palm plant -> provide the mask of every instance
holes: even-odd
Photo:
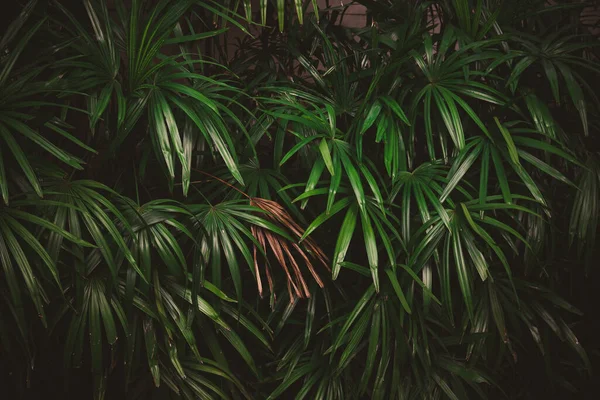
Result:
[[[83,397],[229,398],[402,399],[535,398],[548,393],[580,396],[589,381],[598,346],[592,326],[583,324],[592,309],[588,289],[594,278],[600,198],[600,159],[597,139],[599,103],[594,79],[600,68],[585,3],[494,0],[363,0],[344,5],[318,1],[86,0],[77,5],[29,0],[0,36],[0,343],[2,383],[16,394],[32,397],[61,386]],[[346,28],[339,22],[353,3],[365,6],[368,24],[362,28]],[[244,35],[233,52],[225,51],[234,31]],[[56,373],[68,377],[62,382],[42,381]],[[540,385],[522,383],[540,378]]]

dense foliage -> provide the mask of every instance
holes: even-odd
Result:
[[[594,302],[581,300],[593,279],[600,208],[600,175],[597,41],[585,3],[529,0],[362,0],[368,20],[364,28],[346,28],[342,21],[350,3],[306,1],[116,0],[30,1],[20,8],[0,37],[0,366],[4,392],[35,397],[65,390],[84,398],[408,399],[537,398],[547,393],[581,396],[589,379],[596,342],[591,325],[581,325]]]

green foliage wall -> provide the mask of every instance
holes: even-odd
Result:
[[[598,41],[581,15],[587,3],[501,0],[357,1],[367,9],[367,26],[351,29],[340,24],[348,5],[330,2],[319,10],[316,1],[131,0],[69,2],[32,0],[22,5],[0,38],[0,374],[14,396],[36,397],[66,390],[82,398],[289,399],[409,399],[536,398],[550,394],[581,396],[593,371],[588,353],[596,354],[595,328],[572,303],[591,309],[593,301],[583,297],[594,283],[600,195],[600,159],[598,151]],[[244,33],[234,41],[231,30]]]

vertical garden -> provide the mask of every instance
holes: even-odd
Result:
[[[598,10],[588,2],[521,0],[361,0],[352,2],[305,0],[83,0],[79,1],[23,0],[7,8],[0,38],[0,384],[7,399],[67,396],[84,399],[482,399],[592,398],[594,366],[599,359],[597,309],[599,294],[597,237],[600,200]],[[351,7],[364,13],[364,23],[351,28],[344,21]]]

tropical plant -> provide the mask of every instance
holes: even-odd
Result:
[[[10,395],[35,398],[64,389],[84,398],[285,399],[401,399],[540,398],[545,395],[579,398],[589,390],[599,347],[593,320],[600,206],[600,169],[597,31],[591,4],[567,1],[457,0],[421,1],[391,0],[332,1],[92,0],[73,2],[28,0],[6,25],[0,40],[0,380]],[[364,28],[344,27],[349,10],[360,5],[367,18]]]

